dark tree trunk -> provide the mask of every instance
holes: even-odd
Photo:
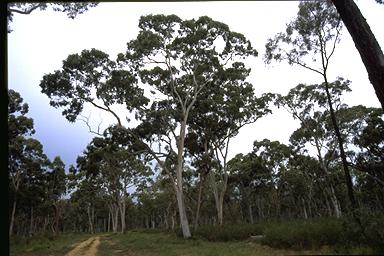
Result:
[[[108,221],[107,232],[110,232],[110,228],[111,224],[110,225],[111,221],[111,210],[109,210],[108,213]]]
[[[16,195],[13,203],[13,204],[11,216],[11,219],[9,229],[9,235],[10,237],[13,233],[13,229],[15,216],[16,208],[17,201],[16,200]]]
[[[32,236],[34,232],[33,227],[34,229],[34,225],[33,210],[33,206],[31,206],[30,215],[30,223],[29,234],[30,238]]]
[[[382,107],[384,110],[384,56],[379,44],[376,39],[369,26],[359,9],[353,0],[332,0],[340,16],[348,30],[354,42],[368,73],[369,79],[374,88]]]
[[[248,205],[249,220],[250,224],[254,224],[253,211],[252,207],[252,203],[250,201]]]
[[[332,104],[331,96],[329,91],[329,87],[327,79],[327,78],[324,74],[325,87],[330,114],[336,137],[338,141],[339,151],[340,149],[340,155],[342,162],[345,177],[347,188],[349,200],[350,200],[352,209],[355,210],[358,208],[354,195],[353,190],[353,185],[348,166],[348,164],[343,146],[343,141],[335,115],[335,113]]]
[[[60,209],[58,203],[56,203],[55,206],[55,213],[54,228],[54,234],[56,237],[59,233],[59,225],[60,213]]]

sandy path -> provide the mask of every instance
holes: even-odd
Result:
[[[82,242],[72,250],[65,255],[66,256],[96,256],[97,251],[100,243],[100,237],[98,236],[94,237],[92,237]]]

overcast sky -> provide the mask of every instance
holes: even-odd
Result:
[[[298,1],[279,1],[227,2],[129,3],[103,3],[72,20],[67,18],[65,14],[49,11],[36,11],[29,15],[15,14],[11,25],[13,32],[8,35],[8,88],[18,91],[31,108],[28,115],[34,119],[36,132],[35,136],[43,145],[46,153],[50,159],[58,155],[63,159],[67,166],[75,164],[77,156],[81,154],[94,135],[88,132],[88,128],[83,122],[69,123],[61,114],[61,110],[50,107],[48,97],[40,92],[39,82],[44,75],[61,68],[62,62],[69,54],[79,53],[84,49],[96,48],[107,53],[114,59],[117,54],[125,51],[127,42],[135,38],[138,32],[138,21],[140,16],[150,14],[175,14],[184,19],[196,18],[206,15],[229,26],[231,30],[244,34],[259,53],[258,57],[246,62],[252,70],[248,81],[253,84],[257,95],[267,92],[286,94],[289,90],[300,83],[312,84],[321,82],[320,76],[302,68],[280,63],[274,63],[268,67],[261,59],[265,51],[264,47],[267,39],[284,30],[287,23],[296,16]],[[341,39],[330,65],[330,80],[334,80],[339,75],[352,81],[352,92],[344,96],[345,102],[351,106],[360,104],[372,107],[381,107],[375,94],[359,55],[346,29],[343,29]],[[253,141],[266,138],[287,143],[290,135],[299,125],[285,110],[277,110],[271,115],[264,117],[255,123],[241,129],[239,134],[230,144],[230,158],[238,153],[249,153],[252,149]],[[376,4],[374,0],[358,0],[357,4],[368,22],[382,48],[384,44],[384,31],[382,27],[382,19],[384,12],[384,5]],[[91,119],[96,123],[102,119],[104,125],[108,125],[113,119],[87,109],[85,115],[91,114]]]

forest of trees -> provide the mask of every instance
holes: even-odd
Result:
[[[328,69],[340,38],[342,23],[335,7],[326,1],[307,1],[300,3],[297,17],[288,24],[285,31],[268,40],[263,58],[266,63],[283,62],[313,71],[314,76],[320,76],[323,82],[318,84],[298,84],[285,95],[267,93],[257,97],[254,86],[246,80],[251,71],[243,61],[259,54],[244,35],[230,30],[227,25],[205,16],[186,21],[174,15],[151,15],[140,17],[138,37],[127,43],[127,50],[112,61],[106,53],[96,49],[84,50],[79,54],[71,54],[63,62],[62,68],[44,76],[40,85],[42,92],[49,97],[51,106],[63,109],[62,115],[71,122],[77,121],[85,105],[108,113],[116,119],[105,131],[91,130],[96,135],[77,159],[77,166],[66,166],[59,156],[49,160],[40,142],[33,138],[34,128],[32,117],[28,117],[28,104],[23,101],[22,95],[12,89],[8,90],[8,133],[9,206],[9,235],[30,236],[41,233],[51,233],[55,236],[62,232],[124,232],[135,228],[181,230],[184,239],[190,237],[198,227],[249,224],[272,220],[311,219],[321,217],[342,218],[351,213],[359,224],[361,210],[373,215],[384,212],[384,109],[361,106],[347,106],[342,97],[350,91],[350,81],[346,78],[329,79]],[[289,144],[269,140],[253,141],[253,151],[228,158],[231,141],[243,127],[271,114],[276,107],[283,108],[297,121],[298,127],[290,136]],[[118,105],[126,107],[126,113],[115,112],[113,107]]]

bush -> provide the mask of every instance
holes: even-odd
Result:
[[[384,213],[374,213],[368,212],[364,210],[359,210],[356,214],[359,218],[361,222],[361,226],[356,222],[355,218],[351,213],[344,218],[342,223],[344,232],[343,241],[343,245],[350,248],[358,246],[363,248],[366,247],[371,248],[375,252],[384,253]]]
[[[289,248],[297,250],[311,249],[315,250],[330,246],[336,251],[358,253],[384,253],[384,213],[377,214],[361,211],[357,213],[361,222],[361,227],[356,221],[352,214],[346,216],[341,219],[327,218],[322,218],[310,220],[297,220],[285,222],[274,223],[270,224],[266,227],[262,243],[277,248]]]
[[[244,240],[249,238],[254,235],[259,235],[263,233],[264,229],[264,225],[260,224],[248,225],[242,224],[237,225],[225,225],[221,227],[215,226],[204,226],[200,227],[195,231],[194,231],[192,236],[205,239],[209,241],[225,241],[240,240]]]
[[[298,220],[271,224],[266,227],[265,236],[262,240],[262,243],[270,246],[279,248],[306,249],[318,249],[324,246],[332,246],[340,243],[342,238],[343,228],[341,220],[326,218],[310,220]]]

